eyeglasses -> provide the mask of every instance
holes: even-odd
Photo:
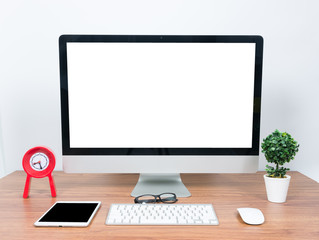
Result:
[[[178,200],[175,193],[164,193],[157,195],[147,194],[139,196],[134,199],[134,202],[139,204],[154,203],[160,202],[164,203],[168,203],[169,204],[177,202]]]

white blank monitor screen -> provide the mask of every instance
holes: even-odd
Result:
[[[250,42],[231,43],[209,42],[202,43],[148,42],[129,43],[125,42],[68,42],[66,46],[67,52],[67,65],[69,132],[69,148],[252,148],[253,134],[253,123],[256,43]]]

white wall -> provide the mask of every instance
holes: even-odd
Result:
[[[0,178],[4,176],[5,175],[6,175],[5,159],[4,156],[3,150],[2,135],[2,131],[1,126],[2,128],[1,119],[1,111],[0,113]]]
[[[265,137],[275,129],[291,133],[300,144],[300,151],[294,161],[289,166],[294,170],[298,170],[319,182],[319,163],[316,150],[318,145],[316,135],[319,135],[319,93],[319,73],[317,69],[319,65],[319,13],[319,2],[315,0],[289,0],[285,1],[271,0],[259,1],[251,0],[241,1],[237,0],[209,1],[196,0],[188,1],[112,0],[68,1],[64,0],[48,1],[25,0],[0,1],[0,114],[1,118],[0,147],[0,177],[22,167],[21,163],[24,153],[33,146],[42,145],[50,147],[57,156],[57,170],[62,170],[61,151],[58,46],[58,36],[67,33],[90,34],[222,34],[234,35],[255,34],[263,35],[265,43],[264,56],[262,115],[261,138]],[[265,168],[266,162],[262,155],[259,166],[261,171]]]

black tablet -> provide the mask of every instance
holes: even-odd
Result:
[[[52,207],[37,220],[34,224],[36,226],[42,226],[65,227],[85,227],[89,225],[95,214],[99,208],[102,202],[96,201],[57,201]]]

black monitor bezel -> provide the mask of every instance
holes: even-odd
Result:
[[[61,111],[62,131],[62,151],[63,155],[191,155],[189,156],[198,155],[259,155],[260,133],[261,94],[263,54],[263,37],[256,35],[234,35],[217,36],[207,35],[61,35],[59,39],[60,76]],[[176,42],[180,43],[185,42],[203,43],[208,42],[233,43],[256,43],[255,66],[254,93],[253,131],[252,142],[252,148],[70,148],[68,100],[67,62],[67,42],[156,42]]]

